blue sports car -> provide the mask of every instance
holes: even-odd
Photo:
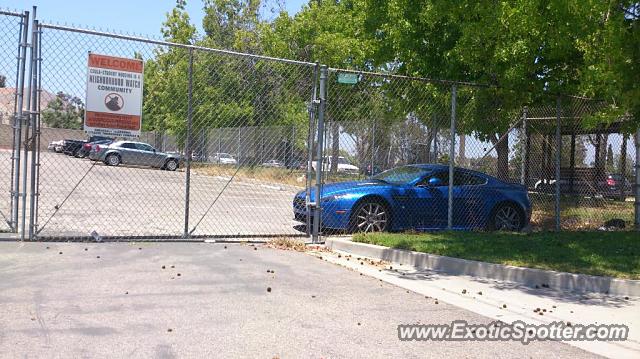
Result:
[[[419,230],[435,230],[447,228],[448,218],[448,195],[449,169],[447,165],[417,164],[399,167],[380,173],[367,180],[326,184],[322,188],[321,198],[322,216],[322,228],[343,230],[357,232]],[[528,224],[531,213],[531,206],[526,187],[516,184],[506,183],[486,174],[456,167],[454,171],[453,204],[453,228],[463,230],[481,229],[519,231]],[[294,218],[299,221],[307,222],[306,191],[300,191],[293,199]],[[315,199],[315,189],[311,189],[309,195],[311,200]]]

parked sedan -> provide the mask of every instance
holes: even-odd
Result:
[[[213,156],[212,161],[214,163],[229,165],[233,165],[237,164],[237,161],[230,154],[226,153],[217,153]]]
[[[277,160],[270,160],[262,164],[263,167],[279,168],[283,168],[285,167],[284,163],[281,162]]]
[[[48,150],[51,151],[53,151],[57,153],[61,153],[63,151],[64,141],[65,140],[60,140],[58,141],[51,141],[48,146]]]
[[[102,140],[98,140],[93,142],[85,143],[77,153],[77,157],[82,158],[84,158],[88,156],[91,151],[91,149],[98,145],[102,145],[106,147],[107,146],[113,142],[113,140],[111,139],[106,139]]]
[[[177,153],[166,153],[158,151],[150,145],[145,143],[129,141],[116,141],[106,146],[96,145],[88,155],[91,160],[101,161],[110,166],[116,166],[120,164],[125,164],[154,167],[174,171],[179,168],[179,166],[182,161],[182,156]]]
[[[425,164],[404,166],[385,171],[367,180],[327,184],[323,186],[320,198],[322,209],[322,228],[370,232],[377,231],[434,230],[447,228],[448,218],[449,167],[442,165]],[[453,228],[465,230],[481,229],[519,231],[528,224],[531,213],[531,206],[526,188],[521,185],[506,183],[486,174],[460,168],[456,168],[454,173],[453,194]],[[294,219],[305,223],[309,212],[305,200],[305,191],[300,191],[294,198],[293,205]],[[310,189],[310,198],[314,200],[316,190]]]

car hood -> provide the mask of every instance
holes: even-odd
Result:
[[[389,188],[393,187],[388,183],[377,180],[368,179],[367,180],[344,182],[330,183],[323,185],[321,198],[323,197],[340,194],[348,192],[374,189]],[[314,187],[310,188],[311,199],[315,197],[316,188]],[[301,191],[296,195],[299,197],[305,197],[305,191]]]

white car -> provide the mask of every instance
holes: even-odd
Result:
[[[358,174],[360,169],[356,166],[355,166],[348,162],[346,158],[342,156],[338,156],[337,161],[337,173]],[[332,166],[332,162],[333,156],[328,156],[323,158],[323,170],[327,172],[331,170]],[[312,165],[315,171],[315,160]]]
[[[60,140],[58,141],[53,141],[48,145],[48,149],[49,151],[53,151],[57,153],[61,153],[63,149],[64,144],[64,140]]]
[[[212,157],[212,162],[215,163],[227,165],[235,165],[237,164],[237,160],[233,158],[233,156],[227,153],[217,153]]]
[[[279,168],[283,168],[285,164],[277,160],[271,160],[262,164],[262,166],[266,167]]]

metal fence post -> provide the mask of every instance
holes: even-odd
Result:
[[[316,166],[315,170],[316,174],[316,189],[314,215],[312,239],[312,243],[319,243],[320,239],[319,235],[321,224],[321,211],[322,213],[321,202],[322,179],[323,153],[324,117],[326,99],[326,83],[328,75],[328,68],[323,64],[320,69],[319,95],[318,112],[317,121],[318,119],[318,135],[316,151],[317,156],[316,161]]]
[[[37,75],[34,70],[35,55],[34,50],[35,37],[38,35],[32,30],[31,37],[30,52],[29,64],[30,62],[29,73],[29,92],[27,93],[26,106],[29,117],[29,121],[26,121],[26,126],[24,136],[24,159],[22,162],[22,184],[23,190],[21,195],[22,203],[20,225],[20,238],[23,242],[26,238],[26,218],[27,214],[26,210],[27,204],[27,171],[29,148],[29,131],[31,126],[32,110],[32,104],[35,100],[34,91],[35,93],[34,82],[37,82]],[[36,7],[33,5],[32,16],[32,28],[35,29],[36,20]]]
[[[527,124],[528,108],[526,105],[523,109],[522,126],[522,137],[520,142],[521,150],[521,184],[527,186],[527,158],[528,154],[527,149],[528,133]]]
[[[449,173],[448,196],[448,206],[447,229],[451,230],[453,227],[453,194],[454,172],[454,168],[456,125],[456,118],[457,96],[457,87],[454,83],[451,90],[452,91],[451,104],[451,126],[450,130],[451,136],[451,141],[449,155]]]
[[[561,98],[560,96],[557,97],[556,112],[556,144],[555,148],[556,152],[555,165],[555,231],[561,231],[560,213],[561,209],[560,200],[560,187],[561,173],[560,169],[561,163],[562,138],[561,133]]]
[[[635,149],[636,153],[635,166],[635,199],[634,203],[635,207],[635,227],[636,231],[640,231],[640,128],[638,128],[636,132],[635,139]]]
[[[30,114],[32,133],[30,144],[31,149],[30,184],[30,201],[28,237],[30,241],[35,239],[35,235],[34,226],[36,221],[34,217],[35,212],[36,194],[36,180],[38,163],[37,158],[40,150],[39,145],[39,130],[38,126],[39,114],[39,71],[39,49],[40,45],[38,40],[39,36],[38,34],[39,30],[38,21],[34,19],[32,42],[32,58],[33,76],[30,88],[32,94]]]
[[[21,52],[19,56],[19,83],[16,90],[17,94],[17,111],[14,120],[14,136],[13,140],[14,156],[14,173],[13,182],[11,219],[13,232],[16,233],[18,229],[19,210],[21,161],[21,154],[20,152],[22,140],[22,136],[24,97],[24,89],[26,62],[26,54],[28,45],[27,41],[27,37],[29,25],[29,12],[25,11],[22,20],[24,22],[21,42]]]
[[[309,118],[309,124],[307,136],[307,152],[305,182],[305,209],[308,215],[306,217],[306,232],[307,236],[311,236],[312,232],[312,226],[310,212],[311,214],[311,209],[310,205],[311,201],[310,192],[312,186],[313,174],[313,153],[315,136],[316,120],[316,112],[315,112],[317,97],[317,87],[319,72],[319,66],[317,63],[314,67],[312,81],[313,85],[311,101],[308,106]]]
[[[190,199],[190,175],[192,155],[192,123],[193,111],[192,100],[193,78],[193,49],[189,48],[188,86],[188,106],[187,121],[186,144],[186,148],[185,152],[186,158],[185,194],[184,223],[184,228],[183,237],[186,238],[190,237],[189,230],[189,221]]]

